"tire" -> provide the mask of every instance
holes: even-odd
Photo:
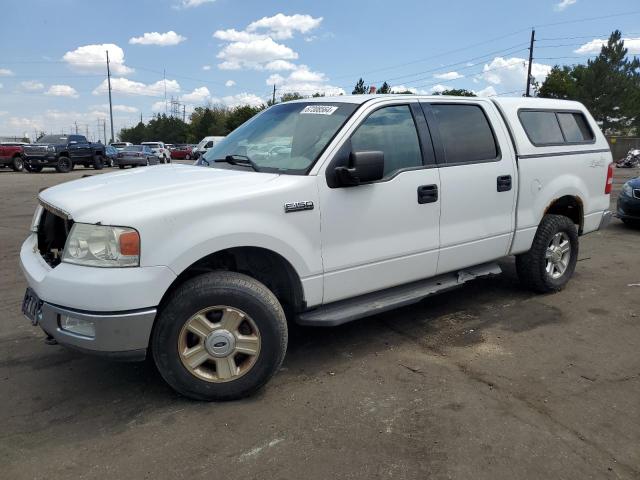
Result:
[[[101,155],[97,155],[94,157],[93,168],[96,170],[102,170],[104,167],[104,159]]]
[[[562,215],[544,215],[535,235],[531,249],[527,252],[516,257],[516,270],[521,283],[526,287],[538,293],[549,293],[558,291],[565,287],[574,272],[578,257],[579,249],[578,233],[572,220]],[[567,253],[562,253],[567,244],[569,248]],[[553,256],[547,258],[548,254]]]
[[[11,166],[11,168],[16,172],[21,172],[24,168],[24,161],[22,157],[18,155],[12,159]]]
[[[186,397],[197,400],[218,401],[232,400],[246,397],[260,389],[278,370],[286,354],[288,332],[285,314],[274,294],[264,285],[251,277],[235,272],[219,271],[200,275],[185,282],[173,291],[155,323],[151,338],[151,349],[155,363],[164,380],[175,390]],[[245,343],[251,338],[253,354],[246,354],[234,350],[235,342],[241,337]],[[191,351],[198,347],[199,364],[189,367],[181,351]],[[207,315],[210,322],[197,323],[208,328],[198,327],[200,334],[196,335],[187,327],[198,318],[196,314]],[[226,356],[213,358],[213,348],[224,348],[232,352]],[[226,324],[230,326],[228,330],[221,328]],[[196,360],[196,355],[191,355],[192,362]]]
[[[186,160],[190,160],[191,158],[190,154],[186,154],[184,158]]]
[[[26,170],[31,173],[38,173],[42,171],[43,167],[41,166],[32,166],[29,162],[25,162],[24,165],[25,170]]]
[[[150,161],[148,157],[146,159],[146,166],[150,166]]]
[[[59,158],[55,168],[58,173],[66,173],[70,172],[73,168],[73,164],[69,157],[63,156],[59,157]]]
[[[121,169],[124,169],[125,167],[125,165],[119,165],[120,170]]]
[[[636,229],[640,228],[640,220],[631,219],[627,218],[622,218],[621,220],[627,227]]]

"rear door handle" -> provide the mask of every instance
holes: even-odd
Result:
[[[433,203],[438,200],[438,187],[434,183],[430,185],[424,185],[417,187],[418,204]]]
[[[510,191],[512,187],[512,179],[511,175],[505,175],[503,176],[498,176],[497,179],[497,191],[499,192]]]

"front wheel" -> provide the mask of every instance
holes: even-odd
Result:
[[[575,269],[579,250],[579,242],[576,227],[570,218],[560,215],[545,215],[542,220],[535,235],[531,249],[527,252],[516,257],[516,269],[521,283],[532,290],[539,293],[548,293],[561,290],[567,284]]]
[[[24,162],[24,166],[25,170],[31,173],[38,173],[42,171],[43,167],[39,165],[32,165],[29,161],[25,161],[27,162]]]
[[[251,277],[233,272],[212,272],[195,277],[180,285],[172,294],[156,322],[151,340],[151,347],[155,363],[162,376],[169,385],[184,396],[198,400],[216,401],[231,400],[249,396],[263,386],[278,370],[284,358],[287,345],[287,326],[284,311],[273,293],[264,285]]]
[[[101,155],[97,155],[94,157],[94,161],[93,166],[95,170],[102,170],[104,167],[104,160],[102,156]]]
[[[70,172],[73,168],[73,164],[70,158],[63,156],[59,157],[59,158],[55,168],[58,173],[66,173]]]

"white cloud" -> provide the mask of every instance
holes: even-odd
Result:
[[[22,117],[10,117],[7,122],[7,124],[10,128],[15,129],[12,131],[21,133],[35,130],[41,130],[41,122],[37,121],[30,118]]]
[[[314,93],[323,93],[326,95],[335,95],[346,94],[342,88],[336,86],[330,85],[329,80],[324,73],[312,71],[305,65],[300,65],[286,77],[279,74],[272,74],[266,80],[266,85],[276,85],[278,90],[281,94],[296,92],[305,95],[310,96]]]
[[[233,42],[248,42],[261,39],[267,38],[267,35],[258,34],[252,33],[245,31],[240,31],[233,29],[228,29],[226,30],[219,30],[213,33],[213,37],[224,41]]]
[[[219,102],[224,105],[229,107],[244,106],[242,105],[258,106],[262,105],[266,103],[263,99],[254,94],[244,92],[234,95],[222,97]]]
[[[477,96],[484,97],[489,97],[498,95],[494,87],[490,85],[483,89],[478,91],[474,91],[474,92]]]
[[[401,84],[402,85],[395,85],[390,87],[391,93],[404,93],[408,91],[414,94],[428,94],[431,92],[424,90],[420,89],[420,90],[413,87],[409,87]],[[437,85],[432,87],[431,91],[439,91],[440,88],[446,89],[449,88],[441,85]]]
[[[211,66],[209,65],[203,65],[202,68],[202,70],[207,71],[211,70]]]
[[[153,103],[151,107],[152,112],[156,113],[163,112],[167,109],[167,105],[163,99],[162,101],[158,101]]]
[[[4,88],[3,87],[3,85],[1,82],[0,84],[0,89]]]
[[[78,92],[72,87],[68,85],[51,85],[45,93],[46,95],[55,96],[67,97],[74,98],[78,98]]]
[[[190,103],[204,103],[211,96],[210,92],[207,87],[197,87],[192,92],[181,96],[180,98],[183,102]]]
[[[274,71],[290,70],[294,70],[298,67],[294,64],[285,60],[274,60],[264,65],[264,69]]]
[[[20,84],[23,89],[29,91],[38,91],[44,89],[44,84],[40,82],[33,80],[29,80],[31,81],[24,81]]]
[[[427,93],[441,93],[449,89],[450,87],[440,84],[438,84],[431,87],[429,92]],[[413,93],[418,93],[415,89],[411,89],[415,92]]]
[[[517,89],[521,87],[526,83],[527,69],[528,62],[524,59],[515,57],[510,58],[496,57],[489,63],[484,65],[483,72],[477,77],[495,86],[500,85],[502,91],[509,91]],[[536,81],[542,83],[551,70],[552,66],[533,62],[532,68],[532,75]]]
[[[215,0],[180,0],[179,4],[176,5],[176,8],[191,8],[200,6],[204,4],[211,3],[215,2]]]
[[[442,80],[454,80],[462,78],[464,78],[464,75],[454,71],[449,72],[440,74],[434,74],[434,78],[436,78]]]
[[[306,33],[318,27],[323,19],[322,17],[314,18],[309,15],[294,14],[290,16],[279,13],[271,17],[264,17],[261,19],[250,23],[246,30],[249,32],[255,32],[259,30],[265,30],[270,37],[277,39],[287,39],[292,38],[295,32]]]
[[[224,60],[217,66],[223,70],[235,70],[243,68],[258,69],[262,69],[264,65],[275,60],[289,60],[298,58],[298,54],[288,47],[282,44],[276,43],[272,38],[265,38],[246,42],[234,42],[227,45],[217,54],[217,58]]]
[[[231,87],[235,86],[236,82],[233,80],[228,80],[225,82],[225,86],[227,87]]]
[[[577,4],[577,0],[561,0],[559,3],[555,4],[554,9],[557,11],[563,11],[570,6],[575,4],[576,2]]]
[[[8,114],[9,112],[5,110],[0,110],[0,116],[4,116]]]
[[[14,74],[12,70],[4,68],[0,68],[0,76],[13,76]]]
[[[163,96],[166,88],[167,94],[179,93],[180,89],[180,84],[175,80],[162,80],[149,84],[133,81],[126,78],[119,77],[110,79],[113,92],[126,95],[139,96]],[[93,92],[94,95],[100,95],[109,92],[106,78]]]
[[[113,105],[113,112],[131,113],[135,113],[139,111],[139,109],[135,107],[121,104]],[[95,110],[99,110],[104,112],[109,110],[109,104],[102,104],[100,105],[94,105],[91,107]]]
[[[574,53],[581,54],[599,54],[603,45],[606,45],[608,41],[607,39],[595,39],[579,47]],[[629,54],[636,55],[640,54],[640,36],[635,38],[624,38],[624,44],[627,49]]]
[[[69,51],[63,56],[63,60],[76,70],[81,71],[91,71],[104,72],[106,65],[106,51],[109,52],[110,67],[113,74],[122,75],[131,73],[134,70],[124,65],[124,51],[118,46],[114,44],[92,44],[79,47],[73,51]]]
[[[165,33],[153,32],[148,32],[139,37],[133,37],[129,39],[129,44],[149,45],[166,46],[173,46],[185,41],[187,38],[172,30]]]

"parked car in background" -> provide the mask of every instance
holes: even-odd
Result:
[[[109,167],[113,167],[116,164],[117,160],[118,151],[117,148],[112,145],[107,145],[105,148],[105,159],[106,157],[105,165]]]
[[[190,160],[192,157],[192,147],[188,145],[177,145],[171,152],[171,158],[178,160]]]
[[[192,151],[191,158],[198,159],[202,155],[208,150],[212,148],[225,138],[224,136],[207,136],[202,139]]]
[[[125,147],[133,145],[132,143],[128,142],[112,142],[110,145],[114,147],[119,151],[123,150]]]
[[[24,143],[13,142],[15,143],[0,143],[0,167],[9,166],[15,171],[22,171],[24,167],[23,154],[23,149]]]
[[[522,285],[540,294],[560,291],[572,277],[578,261],[580,237],[607,226],[614,169],[609,144],[585,106],[577,102],[535,98],[473,98],[394,95],[355,95],[298,100],[273,105],[237,129],[204,156],[208,169],[184,165],[146,170],[135,175],[94,176],[44,189],[19,258],[29,286],[22,305],[25,315],[59,343],[113,357],[144,360],[149,352],[165,381],[186,397],[203,400],[227,400],[247,396],[259,389],[279,370],[287,349],[288,323],[330,327],[421,301],[426,296],[458,287],[475,278],[501,273],[497,259],[515,255],[515,269]]]
[[[171,159],[171,155],[169,150],[168,150],[163,142],[142,142],[141,145],[145,145],[152,149],[153,153],[159,158],[160,163],[170,163]]]
[[[126,147],[117,154],[117,164],[120,169],[123,169],[127,166],[135,167],[142,166],[157,165],[159,160],[153,149],[146,145],[132,145]]]
[[[27,145],[23,148],[24,152],[24,165],[26,170],[30,172],[39,172],[45,167],[53,167],[60,173],[65,173],[71,171],[75,165],[81,165],[99,170],[104,167],[105,155],[105,146],[101,143],[89,142],[84,135],[46,135],[38,139],[36,143]]]
[[[627,226],[640,227],[640,177],[636,177],[626,182],[623,186],[617,201],[617,217],[621,219]]]

